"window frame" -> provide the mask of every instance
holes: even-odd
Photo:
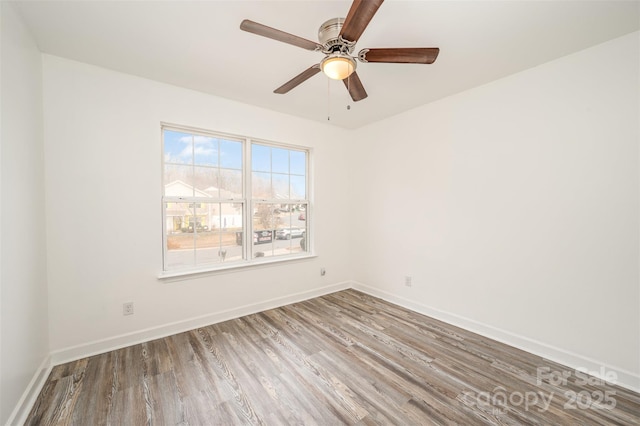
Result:
[[[162,260],[161,271],[158,276],[159,279],[172,278],[197,274],[209,274],[234,269],[241,269],[268,264],[288,262],[315,257],[313,239],[312,225],[313,221],[312,164],[313,149],[307,146],[282,143],[246,136],[226,133],[170,123],[162,122],[160,126],[161,152],[161,202],[162,232]],[[197,197],[195,193],[192,197],[172,196],[165,195],[165,157],[165,130],[187,133],[196,136],[202,136],[242,142],[242,166],[241,170],[242,186],[242,198],[221,198],[219,192],[216,198]],[[167,203],[193,203],[212,204],[233,203],[242,205],[242,258],[239,260],[198,265],[167,269],[168,236],[167,231]],[[301,199],[258,198],[254,199],[252,191],[253,184],[252,150],[254,143],[271,148],[277,148],[301,152],[305,155],[305,198]],[[305,246],[302,251],[291,254],[254,257],[258,247],[253,244],[254,226],[254,209],[259,203],[280,204],[305,204]],[[197,247],[193,247],[194,260],[197,255]],[[197,167],[194,157],[190,166]],[[273,239],[275,243],[275,226]]]

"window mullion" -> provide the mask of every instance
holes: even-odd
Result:
[[[243,227],[244,231],[243,236],[243,243],[244,257],[247,261],[251,261],[253,254],[253,208],[254,210],[252,195],[252,176],[251,147],[251,140],[247,138],[245,141],[244,151],[245,155],[244,160],[243,174],[244,188],[244,197],[246,201],[243,220]]]
[[[193,200],[191,203],[190,201],[192,216],[189,221],[193,227],[193,266],[195,267],[197,264],[197,227],[196,204]],[[191,135],[191,171],[192,193],[192,199],[196,198],[195,197],[195,156],[195,135]]]

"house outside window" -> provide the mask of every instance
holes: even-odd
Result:
[[[288,146],[171,125],[162,125],[163,162],[163,271],[188,273],[245,266],[257,263],[307,256],[310,252],[309,217],[309,152],[307,148]]]

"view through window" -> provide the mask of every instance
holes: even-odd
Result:
[[[263,261],[270,257],[295,257],[309,252],[308,218],[309,208],[308,185],[308,171],[309,153],[307,149],[253,141],[247,138],[223,136],[211,132],[187,130],[173,126],[163,126],[163,179],[164,271],[217,269],[222,266],[248,264]]]

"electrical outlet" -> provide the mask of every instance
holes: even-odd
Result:
[[[412,287],[412,277],[410,276],[405,276],[405,286],[410,287]]]
[[[326,270],[323,266],[320,270],[320,274],[321,276],[325,276],[326,274]]]
[[[134,307],[133,302],[125,302],[127,303],[123,303],[123,315],[133,315],[134,313]]]

